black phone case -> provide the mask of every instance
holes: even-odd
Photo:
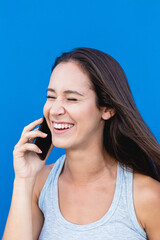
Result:
[[[52,141],[50,129],[49,129],[46,121],[44,117],[42,118],[44,119],[43,122],[40,124],[39,129],[39,130],[43,132],[48,134],[47,137],[43,138],[39,137],[35,138],[33,142],[35,144],[41,149],[42,153],[37,153],[37,155],[41,158],[39,159],[43,160],[45,159],[48,152],[50,148]]]

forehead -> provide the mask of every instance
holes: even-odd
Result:
[[[53,71],[51,75],[49,86],[50,87],[51,87],[58,90],[63,90],[70,87],[70,88],[74,88],[74,90],[78,89],[83,91],[83,92],[91,88],[91,82],[88,76],[77,63],[73,62],[69,62],[65,63],[61,63],[56,66]]]

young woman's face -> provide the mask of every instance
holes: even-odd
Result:
[[[51,75],[47,93],[48,98],[44,106],[43,112],[47,122],[52,134],[52,142],[54,146],[61,148],[69,149],[82,148],[99,143],[98,141],[102,141],[103,130],[105,121],[102,119],[102,115],[101,111],[96,106],[96,96],[95,92],[91,89],[91,85],[90,80],[86,73],[79,67],[77,63],[73,62],[68,62],[66,63],[61,63],[56,66]],[[65,130],[55,130],[55,128],[64,126],[69,127],[69,124],[71,128]],[[53,123],[64,123],[64,125],[56,125]]]

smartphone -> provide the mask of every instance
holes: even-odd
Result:
[[[52,139],[50,130],[46,121],[45,117],[43,117],[43,122],[40,124],[39,129],[41,131],[48,134],[47,137],[43,138],[39,137],[35,138],[33,142],[35,144],[41,149],[42,153],[37,153],[37,155],[41,158],[39,159],[44,160],[46,157],[52,143]]]

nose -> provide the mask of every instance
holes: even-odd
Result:
[[[52,104],[50,111],[50,114],[53,116],[61,115],[65,113],[65,109],[61,101],[56,101],[56,102]]]

